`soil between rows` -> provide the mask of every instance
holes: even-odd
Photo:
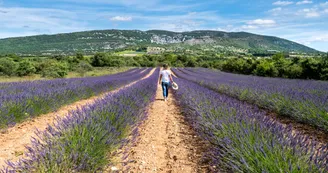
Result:
[[[182,173],[209,172],[206,163],[202,163],[202,159],[203,153],[206,149],[206,143],[200,139],[200,137],[196,136],[193,130],[185,120],[179,108],[176,104],[175,99],[170,92],[168,101],[164,103],[161,86],[158,86],[156,94],[156,99],[149,108],[148,117],[138,128],[139,134],[136,141],[133,146],[129,147],[127,152],[128,156],[123,161],[124,164],[118,166],[118,172],[128,172],[132,173],[147,172],[163,172]]]

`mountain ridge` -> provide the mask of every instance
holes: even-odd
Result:
[[[131,47],[146,46],[158,46],[167,48],[172,50],[179,49],[192,49],[195,45],[202,49],[208,49],[220,52],[235,51],[239,52],[262,51],[279,51],[305,53],[320,53],[317,50],[289,40],[273,36],[269,36],[254,34],[246,32],[229,32],[209,30],[199,30],[183,32],[177,32],[162,30],[149,30],[145,31],[137,30],[123,30],[112,29],[108,30],[95,30],[66,33],[52,34],[53,35],[46,34],[31,36],[5,38],[0,40],[0,54],[8,54],[13,53],[27,55],[49,55],[63,53],[68,54],[72,54],[78,51],[83,51],[87,53],[94,53],[100,51],[109,51]]]

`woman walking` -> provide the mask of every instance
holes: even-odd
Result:
[[[164,100],[166,103],[168,96],[168,91],[170,84],[170,82],[173,83],[173,80],[172,75],[170,71],[169,69],[168,71],[168,66],[169,65],[165,64],[163,66],[164,69],[160,72],[159,84],[161,84],[162,85]]]

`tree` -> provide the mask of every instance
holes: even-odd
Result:
[[[172,63],[173,66],[178,67],[184,67],[184,64],[179,60],[177,60],[173,65]]]
[[[197,63],[195,59],[189,59],[186,64],[186,67],[196,67],[197,65]]]
[[[245,59],[241,58],[231,58],[224,62],[223,66],[222,67],[223,71],[238,73],[246,74],[248,70],[247,68],[252,68],[247,66],[249,66],[246,61]]]
[[[301,65],[303,69],[302,77],[308,79],[320,79],[320,74],[318,72],[319,67],[319,63],[316,59],[312,58],[306,58],[301,64]]]
[[[276,77],[279,73],[277,69],[275,68],[274,63],[270,62],[267,61],[267,60],[263,60],[258,63],[260,64],[257,64],[256,68],[253,72],[253,74],[260,76],[271,77]]]
[[[4,75],[11,76],[15,75],[16,73],[16,71],[18,67],[18,63],[15,62],[12,58],[6,57],[4,58],[0,58],[0,73]]]
[[[30,75],[36,72],[36,69],[34,65],[31,61],[27,60],[22,60],[24,61],[19,62],[19,66],[17,70],[17,74],[20,76],[25,76]]]
[[[289,78],[300,78],[302,74],[303,70],[303,69],[300,65],[294,64],[285,69],[285,76]]]
[[[135,57],[125,57],[126,59],[125,58],[126,63],[125,61],[126,65],[125,63],[126,66],[135,67],[140,67],[140,64],[133,58]]]
[[[169,63],[172,64],[178,60],[176,59],[178,59],[176,55],[172,54],[165,54],[164,57],[165,57],[165,61],[171,62]]]
[[[62,61],[66,59],[67,58],[63,55],[55,55],[53,56],[52,57],[52,58],[57,60],[58,61]]]
[[[207,61],[203,62],[199,65],[204,68],[209,68],[210,66],[209,62]]]
[[[322,57],[320,64],[320,79],[323,80],[328,80],[328,53],[327,51],[326,57]]]
[[[122,67],[126,65],[125,61],[120,57],[121,58],[114,58],[109,60],[108,64],[106,64],[107,66],[112,67]]]
[[[86,72],[91,71],[92,71],[93,67],[87,62],[83,61],[81,62],[77,65],[77,69],[76,70],[80,75],[80,76],[84,77],[86,73]]]
[[[274,64],[279,73],[278,76],[281,77],[286,77],[286,69],[287,69],[289,64],[291,64],[291,62],[286,60],[284,57],[285,56],[282,56],[278,58],[273,58],[274,62]]]
[[[104,67],[107,63],[109,59],[108,55],[105,53],[96,53],[92,59],[91,62],[92,65],[96,67]]]
[[[68,70],[69,68],[67,64],[68,63],[52,61],[43,68],[41,73],[42,75],[42,77],[59,78],[63,78],[64,77],[68,74]]]
[[[83,53],[79,52],[77,53],[76,54],[76,58],[80,60],[84,60],[84,56]]]
[[[14,54],[10,54],[7,56],[16,62],[20,61],[21,59],[18,55]]]

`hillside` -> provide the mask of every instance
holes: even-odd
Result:
[[[291,52],[316,53],[316,50],[294,42],[276,37],[259,35],[243,32],[237,32],[207,31],[175,32],[159,30],[142,31],[136,30],[98,30],[96,31],[90,31],[50,35],[43,35],[23,37],[0,39],[0,54],[5,54],[14,53],[27,55],[31,54],[36,55],[48,55],[62,53],[70,54],[80,50],[89,53],[93,53],[99,51],[107,51],[134,46],[153,45],[164,47],[171,50],[178,49],[190,49],[196,46],[202,49],[209,49],[217,51],[247,52],[251,50],[268,51],[284,51]]]

